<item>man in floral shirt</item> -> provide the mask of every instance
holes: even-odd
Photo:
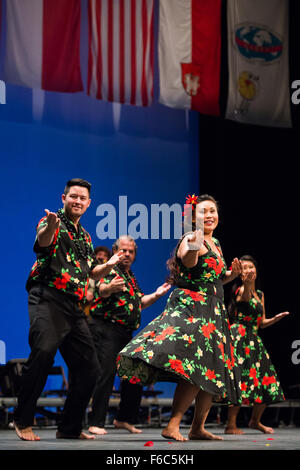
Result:
[[[34,248],[37,257],[26,284],[29,295],[28,301],[30,322],[29,341],[31,352],[23,373],[22,383],[14,416],[15,429],[20,439],[32,441],[41,439],[32,431],[36,402],[44,387],[58,348],[69,368],[72,378],[67,395],[61,421],[56,434],[57,438],[90,438],[94,437],[82,432],[82,423],[84,414],[100,370],[93,342],[81,304],[85,294],[89,276],[97,280],[108,274],[116,263],[122,259],[122,252],[115,253],[107,263],[100,265],[94,257],[91,239],[80,223],[80,219],[90,205],[90,183],[79,178],[68,181],[62,196],[63,208],[56,213],[50,212],[46,209],[46,216],[42,218],[37,227],[37,233]]]
[[[116,361],[118,353],[131,340],[133,332],[140,326],[141,318],[141,310],[151,305],[170,289],[170,285],[166,283],[161,286],[152,294],[144,295],[139,287],[131,268],[131,266],[135,259],[137,247],[133,238],[129,236],[121,236],[115,243],[113,247],[113,253],[122,250],[124,257],[107,276],[100,280],[96,288],[94,301],[90,309],[90,319],[89,324],[94,340],[101,368],[101,372],[93,396],[93,403],[89,431],[94,434],[107,434],[104,428],[109,399],[113,386],[116,370]],[[124,381],[121,386],[121,401],[117,419],[114,423],[116,427],[124,428],[134,433],[141,432],[132,424],[137,422],[137,414],[142,392],[142,387],[128,381]]]

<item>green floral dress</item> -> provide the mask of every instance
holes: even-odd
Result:
[[[177,382],[182,379],[197,386],[213,395],[215,400],[226,403],[239,403],[241,398],[240,385],[239,369],[236,364],[227,313],[224,305],[222,279],[226,271],[226,267],[219,243],[214,239],[220,253],[216,255],[206,243],[207,252],[199,258],[196,267],[188,268],[183,265],[180,259],[176,256],[178,279],[176,287],[171,293],[164,310],[160,315],[152,321],[136,336],[132,339],[120,353],[117,360],[118,375],[123,379],[127,379],[131,382],[146,385],[159,381],[166,381]]]
[[[263,295],[263,291],[257,290],[258,298],[253,295],[249,302],[236,302],[234,321],[231,326],[231,332],[233,336],[237,362],[241,370],[242,380],[241,384],[243,403],[247,405],[263,403],[268,404],[285,400],[284,395],[269,355],[258,333],[259,325],[262,319],[263,311],[262,299]]]

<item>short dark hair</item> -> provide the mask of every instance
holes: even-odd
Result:
[[[67,195],[69,191],[72,186],[79,186],[87,188],[87,189],[90,195],[91,188],[91,184],[87,181],[83,179],[77,178],[73,178],[67,182],[64,190],[64,194]]]
[[[101,251],[105,252],[107,255],[109,259],[111,256],[111,252],[109,248],[105,246],[97,246],[96,248],[95,246],[94,253],[96,255]]]

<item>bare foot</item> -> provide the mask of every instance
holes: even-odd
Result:
[[[36,435],[33,431],[31,427],[27,427],[23,428],[14,422],[14,427],[17,435],[21,440],[30,441],[40,441],[40,437]]]
[[[227,434],[236,434],[240,435],[245,433],[240,429],[235,426],[227,426],[225,429],[224,433]]]
[[[189,439],[192,440],[223,440],[223,438],[219,436],[217,436],[209,432],[204,429],[200,430],[199,430],[196,432],[190,431],[188,435]]]
[[[253,429],[257,429],[262,432],[268,434],[273,434],[274,432],[273,428],[265,426],[260,422],[256,423],[252,421],[249,422],[249,427]]]
[[[107,431],[103,428],[102,428],[95,426],[90,426],[88,430],[89,430],[90,433],[98,435],[103,435],[107,434]]]
[[[142,430],[138,429],[134,426],[130,424],[127,422],[123,422],[116,420],[114,420],[113,423],[115,427],[121,429],[125,429],[132,433],[142,433]]]
[[[95,439],[95,436],[87,434],[88,433],[81,432],[79,436],[67,434],[62,433],[61,431],[57,431],[56,434],[56,438],[59,439],[79,439],[83,440],[86,439],[91,440]]]
[[[183,442],[188,440],[186,438],[182,436],[178,429],[166,427],[162,432],[161,435],[166,439],[174,440]]]

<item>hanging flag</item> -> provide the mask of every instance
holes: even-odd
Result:
[[[205,114],[218,116],[220,114],[219,103],[221,48],[221,0],[160,0],[159,23],[159,60],[160,92],[159,101],[164,105],[176,108],[193,109]]]
[[[226,118],[239,122],[264,126],[285,127],[291,127],[290,93],[289,86],[289,8],[288,1],[278,0],[270,0],[266,2],[259,0],[228,0],[227,7],[228,41],[228,58],[229,82]]]
[[[153,97],[153,57],[154,35],[153,20],[154,0],[89,0],[88,6],[89,28],[88,95],[97,99],[134,105],[147,106],[151,104]]]
[[[9,0],[6,4],[6,15],[7,23],[5,61],[5,81],[13,84],[53,91],[68,92],[75,92],[83,90],[80,68],[80,27],[81,5],[80,0]]]

